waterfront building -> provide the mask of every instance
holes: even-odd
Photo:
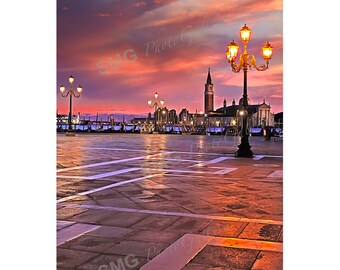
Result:
[[[177,124],[178,122],[178,118],[176,114],[176,110],[172,109],[169,111],[169,123],[172,124]]]
[[[182,124],[186,124],[190,123],[191,117],[188,110],[185,108],[183,109],[182,109],[179,115],[179,123]]]
[[[274,122],[276,127],[284,128],[283,127],[283,112],[280,112],[274,115]]]
[[[168,111],[167,107],[162,107],[164,108],[158,108],[156,112],[155,111],[155,115],[156,123],[160,125],[164,125],[168,123],[169,121],[169,109]]]
[[[207,78],[205,85],[204,98],[204,115],[197,115],[195,119],[196,122],[204,122],[206,126],[221,126],[234,129],[239,130],[241,124],[239,112],[242,110],[243,99],[242,97],[239,101],[237,105],[234,99],[229,107],[227,104],[227,100],[225,98],[222,105],[223,106],[215,110],[214,109],[214,93],[212,77],[210,68],[209,67]],[[249,127],[257,127],[274,126],[274,114],[270,111],[272,107],[263,100],[262,104],[253,105],[250,99],[248,98]]]

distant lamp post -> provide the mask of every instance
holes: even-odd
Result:
[[[69,91],[68,89],[65,93],[66,89],[64,85],[61,85],[60,87],[60,91],[62,96],[65,97],[69,96],[70,98],[69,116],[68,119],[68,131],[71,131],[72,129],[72,97],[79,98],[82,92],[83,88],[79,85],[77,86],[76,91],[73,88],[74,77],[72,76],[71,75],[68,79],[70,86]]]
[[[264,71],[268,69],[269,61],[272,56],[272,46],[267,42],[262,48],[262,55],[266,63],[258,66],[257,67],[255,56],[252,54],[248,54],[246,50],[247,46],[252,34],[252,32],[246,24],[245,24],[240,31],[240,38],[244,46],[244,50],[239,59],[239,64],[236,64],[236,58],[238,53],[239,47],[237,43],[233,40],[227,47],[226,55],[229,63],[230,63],[233,72],[237,73],[243,70],[244,76],[244,82],[242,104],[243,109],[240,113],[243,119],[242,131],[241,136],[241,144],[237,147],[239,148],[235,154],[235,156],[240,157],[253,157],[253,153],[250,149],[248,127],[248,112],[247,108],[248,106],[247,83],[247,78],[248,66],[251,70],[252,67],[259,71]]]
[[[154,119],[155,117],[154,123],[155,121],[155,128],[158,123],[158,118],[156,121],[156,113],[158,109],[159,108],[163,108],[165,101],[163,99],[159,101],[158,98],[159,96],[157,92],[154,95],[154,100],[152,101],[153,100],[148,100],[148,106],[151,108],[155,107]],[[158,116],[158,113],[157,114]]]

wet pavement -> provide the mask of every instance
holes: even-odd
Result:
[[[213,136],[138,134],[83,134],[72,137],[58,134],[57,142],[57,269],[64,269],[145,269],[282,269],[283,215],[283,144],[282,139],[267,141],[262,137],[250,137],[250,144],[255,155],[253,159],[234,158],[234,154],[240,141],[237,137]]]

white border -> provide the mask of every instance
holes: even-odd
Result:
[[[4,221],[0,224],[3,232],[2,244],[5,248],[2,256],[1,269],[21,268],[41,270],[56,268],[56,237],[55,198],[56,194],[55,181],[56,143],[55,126],[56,104],[56,5],[55,1],[7,1],[2,3],[0,20],[2,41],[1,46],[1,99],[0,113],[2,122],[1,139],[2,172],[1,183],[2,196],[0,196]]]
[[[284,5],[284,101],[285,123],[284,155],[285,209],[285,269],[329,269],[337,265],[338,251],[336,244],[340,242],[340,236],[332,229],[337,222],[339,200],[338,171],[338,156],[339,150],[338,133],[339,97],[337,45],[338,33],[337,26],[338,10],[336,1],[299,1],[285,0]],[[2,53],[1,66],[2,84],[0,113],[2,117],[10,117],[21,124],[15,124],[15,129],[3,128],[1,136],[2,147],[1,154],[5,161],[2,165],[2,189],[1,204],[7,206],[3,208],[3,214],[9,222],[2,222],[2,230],[6,232],[2,243],[6,247],[2,263],[4,269],[13,268],[13,262],[23,264],[25,268],[44,269],[55,269],[55,182],[49,179],[55,179],[55,121],[56,11],[56,1],[37,1],[6,1],[2,4],[0,20],[3,40],[1,47]],[[16,239],[20,239],[20,250],[26,250],[20,254],[20,262],[18,262],[18,248]],[[322,241],[323,248],[319,248],[320,242],[314,242],[315,236]]]

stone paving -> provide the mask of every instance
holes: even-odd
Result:
[[[72,137],[61,134],[57,136],[57,269],[92,269],[105,270],[152,269],[187,270],[210,269],[282,269],[283,233],[283,175],[282,140],[265,141],[263,137],[250,137],[250,143],[255,154],[253,159],[234,158],[233,153],[239,144],[238,137],[181,135],[133,134],[83,134]]]

